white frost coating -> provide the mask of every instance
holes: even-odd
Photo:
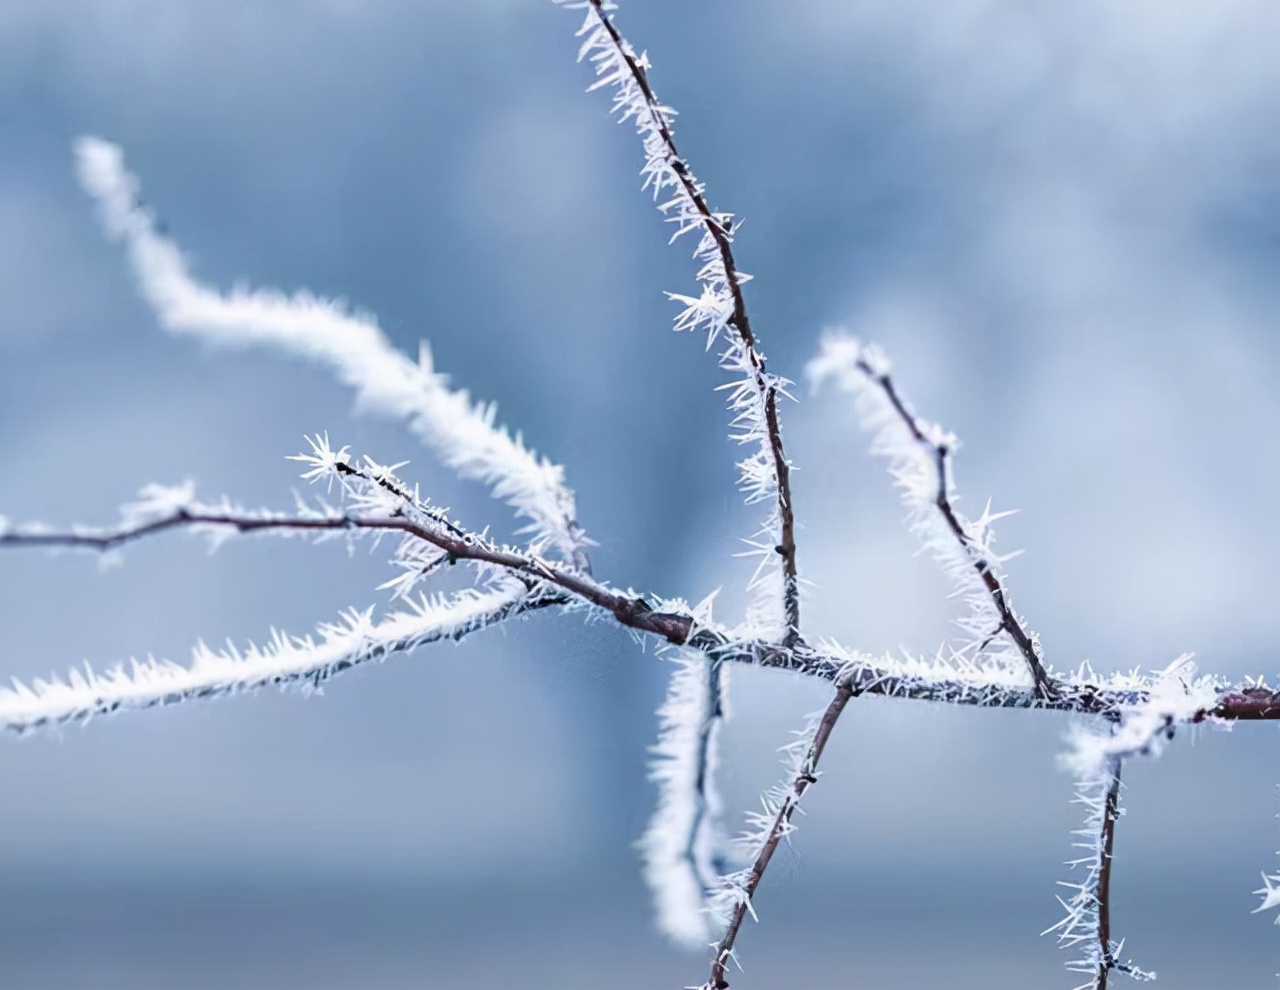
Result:
[[[1082,839],[1072,845],[1084,851],[1084,856],[1068,862],[1071,869],[1084,865],[1087,874],[1081,883],[1059,882],[1073,892],[1069,898],[1057,898],[1067,915],[1043,934],[1055,931],[1062,948],[1081,947],[1082,956],[1067,963],[1070,971],[1097,974],[1106,964],[1101,951],[1098,889],[1104,862],[1104,832],[1107,796],[1125,759],[1137,756],[1158,756],[1175,728],[1199,712],[1213,708],[1219,696],[1220,683],[1212,677],[1197,678],[1190,654],[1182,655],[1145,683],[1146,700],[1123,711],[1118,725],[1103,733],[1078,724],[1068,732],[1069,751],[1060,758],[1061,765],[1076,775],[1076,801],[1087,809],[1084,826],[1072,833]],[[1117,970],[1139,980],[1152,980],[1156,976],[1126,963],[1116,965]],[[1118,962],[1123,940],[1109,944],[1110,957]],[[1092,980],[1081,987],[1093,986]]]
[[[809,715],[803,728],[793,731],[794,739],[779,750],[783,755],[784,778],[760,795],[760,810],[745,812],[745,829],[735,840],[737,854],[748,863],[754,863],[777,826],[779,838],[788,841],[797,828],[793,817],[800,801],[796,782],[807,775],[816,780],[821,772],[809,765],[808,757],[826,710],[820,710]],[[756,917],[749,890],[752,879],[752,866],[722,876],[711,897],[711,914],[721,923],[726,924],[739,904],[744,904],[752,917]]]
[[[1263,896],[1263,902],[1251,913],[1257,913],[1268,910],[1280,908],[1280,874],[1262,874],[1264,886],[1253,893]],[[1276,924],[1280,925],[1280,915],[1275,920]]]
[[[370,610],[345,612],[338,622],[320,625],[315,636],[297,637],[273,630],[267,644],[213,651],[202,643],[194,648],[190,667],[148,657],[96,673],[86,665],[83,671],[72,669],[66,679],[33,680],[30,686],[14,680],[12,688],[0,687],[0,727],[20,732],[79,721],[125,709],[142,709],[253,690],[271,685],[317,688],[335,673],[437,640],[459,637],[495,622],[518,610],[528,591],[521,582],[511,579],[484,591],[468,589],[448,597],[422,597],[410,604],[408,610],[392,613],[375,622]]]
[[[98,202],[108,235],[125,242],[142,294],[166,330],[225,345],[274,345],[289,354],[328,365],[342,382],[356,390],[357,406],[408,421],[410,428],[431,446],[446,465],[468,479],[479,480],[529,520],[535,543],[552,545],[570,561],[578,560],[589,542],[577,524],[573,492],[565,486],[563,468],[540,457],[495,422],[496,408],[492,404],[472,403],[467,391],[450,389],[447,377],[435,372],[429,348],[423,343],[416,363],[393,347],[371,317],[349,313],[342,304],[300,291],[291,296],[272,290],[218,292],[194,280],[178,247],[157,231],[153,214],[139,201],[139,181],[125,169],[121,148],[94,137],[82,137],[75,145],[79,180]]]
[[[1077,781],[1074,802],[1085,806],[1086,815],[1083,827],[1072,832],[1082,840],[1072,844],[1085,852],[1084,856],[1068,862],[1069,867],[1086,866],[1087,876],[1080,884],[1060,880],[1058,884],[1075,892],[1068,898],[1056,898],[1068,915],[1041,935],[1056,931],[1060,947],[1067,949],[1080,947],[1083,955],[1066,963],[1067,971],[1090,974],[1088,979],[1073,990],[1091,990],[1104,965],[1099,938],[1099,902],[1097,892],[1103,861],[1103,831],[1106,813],[1107,796],[1114,779],[1112,769],[1108,767],[1095,776]],[[1108,949],[1118,971],[1142,982],[1156,980],[1156,972],[1140,970],[1130,962],[1120,962],[1124,941],[1111,940]]]
[[[627,41],[615,42],[599,11],[588,3],[557,0],[569,9],[586,8],[578,59],[592,62],[597,78],[588,91],[612,86],[612,112],[621,124],[632,120],[643,145],[642,189],[651,190],[666,221],[675,225],[672,241],[693,230],[701,233],[693,258],[702,264],[696,276],[701,288],[697,297],[667,292],[668,297],[685,307],[675,319],[676,331],[705,331],[708,350],[723,331],[726,347],[718,361],[735,379],[719,388],[729,391],[727,404],[732,416],[730,438],[754,448],[739,464],[739,487],[748,505],[766,501],[771,507],[744,556],[759,556],[759,564],[747,587],[758,592],[748,608],[748,622],[754,634],[764,639],[785,632],[782,559],[775,549],[781,540],[779,485],[766,417],[766,399],[772,391],[785,396],[789,380],[760,370],[764,355],[751,352],[740,334],[728,326],[734,311],[733,288],[751,279],[743,271],[728,271],[711,224],[715,224],[725,240],[732,240],[733,218],[730,213],[714,213],[710,221],[694,200],[704,189],[681,159],[674,158],[662,132],[670,132],[676,110],[648,99],[626,60],[630,57],[646,73],[650,65],[646,52],[638,55]],[[617,8],[608,1],[601,5],[606,13]]]
[[[700,949],[718,937],[717,920],[709,910],[708,895],[716,885],[722,868],[721,802],[713,784],[718,763],[717,747],[721,718],[715,714],[718,692],[712,680],[717,676],[706,656],[691,650],[678,650],[665,699],[658,711],[660,736],[651,749],[650,779],[658,784],[657,808],[639,845],[645,878],[654,894],[658,925],[662,932],[679,944]]]
[[[1111,733],[1097,733],[1077,724],[1068,730],[1069,750],[1060,757],[1061,766],[1080,780],[1088,780],[1106,774],[1110,761],[1135,756],[1158,756],[1171,735],[1173,727],[1186,722],[1198,712],[1212,709],[1218,702],[1221,683],[1214,677],[1195,678],[1195,667],[1190,654],[1184,654],[1155,675],[1154,682],[1147,687],[1147,701],[1123,712],[1120,723]]]
[[[889,373],[889,360],[879,348],[837,332],[824,338],[819,354],[807,364],[806,374],[814,390],[829,381],[855,397],[864,428],[873,434],[872,453],[885,457],[908,514],[908,525],[954,583],[968,610],[956,624],[969,635],[958,651],[982,655],[989,662],[1019,670],[1023,684],[1028,676],[1025,658],[1009,636],[996,636],[1003,621],[978,570],[980,563],[996,577],[1011,613],[1017,617],[1007,596],[1007,581],[1000,566],[1021,552],[996,553],[993,523],[1012,512],[992,512],[989,502],[980,518],[971,520],[955,509],[956,498],[949,469],[940,478],[935,449],[957,450],[959,443],[954,435],[910,412],[924,440],[917,439],[894,407],[880,380]],[[962,543],[936,505],[940,487],[945,492],[963,536]],[[1029,637],[1039,653],[1037,640],[1032,632]]]

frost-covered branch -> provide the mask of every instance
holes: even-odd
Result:
[[[43,526],[14,527],[0,520],[0,547],[39,547],[49,549],[111,550],[138,539],[182,528],[205,532],[217,539],[232,533],[351,534],[397,532],[442,551],[442,556],[430,558],[432,570],[437,562],[471,561],[512,575],[530,589],[543,584],[559,589],[558,604],[568,600],[563,594],[610,613],[624,625],[680,643],[690,630],[687,617],[660,612],[636,594],[619,592],[570,567],[546,559],[530,551],[493,542],[480,533],[469,532],[447,519],[432,517],[429,522],[406,514],[371,515],[358,513],[311,510],[292,515],[245,510],[224,502],[212,505],[195,501],[191,487],[147,486],[140,501],[125,508],[120,526],[97,530],[79,526],[62,532]],[[427,559],[401,548],[397,561],[415,566]],[[413,583],[402,578],[386,583],[402,598]]]
[[[1073,868],[1084,866],[1087,872],[1082,883],[1060,882],[1074,891],[1070,898],[1058,900],[1068,914],[1044,933],[1057,931],[1060,945],[1067,949],[1082,945],[1083,956],[1068,963],[1071,970],[1090,974],[1091,980],[1081,988],[1106,990],[1108,974],[1114,970],[1144,981],[1155,976],[1119,959],[1124,942],[1112,939],[1110,884],[1116,825],[1120,815],[1121,770],[1125,760],[1141,756],[1157,756],[1179,725],[1194,721],[1219,700],[1218,686],[1213,678],[1196,678],[1190,655],[1183,655],[1154,676],[1144,698],[1109,711],[1107,731],[1077,725],[1069,737],[1070,749],[1061,762],[1076,775],[1076,801],[1088,810],[1084,827],[1074,833],[1084,840],[1074,844],[1086,854],[1068,864]]]
[[[143,296],[167,331],[223,345],[266,345],[330,367],[341,381],[356,390],[358,406],[405,421],[418,436],[431,445],[444,464],[465,478],[481,481],[526,519],[535,543],[550,545],[579,570],[588,570],[588,540],[576,519],[574,494],[565,484],[563,468],[537,455],[495,422],[496,406],[473,402],[465,391],[450,389],[447,377],[435,372],[429,348],[423,343],[416,363],[394,348],[371,316],[349,312],[343,303],[299,292],[290,297],[273,290],[236,288],[225,295],[193,279],[181,250],[158,231],[155,216],[139,197],[139,180],[125,169],[121,148],[96,138],[84,137],[75,144],[80,183],[97,200],[108,235],[125,243]]]
[[[787,782],[763,796],[763,812],[750,814],[749,819],[759,831],[745,838],[745,843],[755,851],[750,867],[724,877],[713,910],[718,916],[723,911],[728,917],[724,934],[716,946],[711,974],[703,990],[723,990],[728,987],[727,967],[734,954],[734,947],[747,912],[753,915],[752,898],[780,842],[794,831],[793,817],[805,793],[818,779],[818,762],[837,721],[855,692],[849,676],[837,678],[834,696],[824,712],[799,733],[799,737],[787,748],[793,759]]]
[[[711,896],[726,866],[721,818],[722,808],[714,778],[718,767],[718,736],[724,716],[723,693],[724,662],[689,649],[681,649],[673,656],[677,667],[669,679],[666,697],[658,711],[659,737],[651,749],[650,777],[658,786],[658,804],[640,845],[646,881],[654,893],[658,927],[673,940],[688,947],[703,947],[719,934],[709,908]]]
[[[335,673],[431,642],[452,639],[544,607],[609,616],[634,633],[658,636],[675,660],[650,769],[659,790],[658,808],[639,846],[664,932],[687,945],[715,943],[707,990],[721,990],[755,892],[810,786],[835,724],[854,696],[865,694],[957,705],[1061,711],[1089,717],[1074,729],[1066,758],[1087,816],[1079,837],[1085,876],[1061,902],[1068,915],[1052,928],[1063,945],[1083,952],[1068,967],[1088,974],[1090,990],[1105,990],[1110,972],[1151,977],[1118,957],[1124,944],[1113,939],[1110,894],[1124,761],[1158,754],[1180,725],[1280,719],[1280,692],[1258,679],[1232,685],[1220,678],[1198,677],[1186,656],[1156,674],[1054,670],[1011,601],[992,527],[1000,512],[969,519],[959,511],[950,465],[957,438],[917,415],[899,392],[882,352],[844,337],[829,338],[807,371],[815,385],[830,379],[854,395],[910,511],[909,524],[955,582],[969,609],[958,622],[969,638],[930,657],[874,656],[806,637],[801,627],[795,516],[778,406],[791,382],[770,372],[750,320],[733,247],[735,218],[712,208],[672,137],[675,111],[660,102],[649,81],[650,61],[618,32],[610,0],[556,0],[585,13],[579,57],[593,64],[597,88],[612,89],[612,113],[635,126],[644,149],[643,182],[677,237],[695,234],[698,295],[667,294],[681,306],[675,329],[705,332],[708,349],[719,340],[734,439],[751,451],[739,463],[738,484],[748,504],[768,503],[767,517],[750,542],[759,560],[747,614],[732,628],[711,621],[711,596],[698,606],[615,588],[591,573],[587,540],[562,468],[539,456],[496,422],[495,408],[450,387],[424,344],[416,362],[395,349],[372,318],[305,292],[212,288],[195,280],[179,247],[161,232],[117,146],[85,137],[76,146],[80,182],[97,200],[108,235],[125,243],[141,292],[166,330],[224,345],[266,345],[325,366],[356,391],[358,405],[402,420],[462,477],[481,481],[527,521],[525,545],[506,545],[464,525],[397,476],[400,467],[354,457],[318,434],[298,459],[308,481],[326,484],[326,493],[284,514],[196,500],[192,486],[148,486],[110,528],[12,526],[0,516],[0,546],[107,551],[179,529],[206,535],[214,544],[242,533],[398,542],[389,559],[398,574],[381,586],[403,603],[381,617],[353,609],[305,638],[273,631],[267,644],[215,651],[198,644],[188,667],[153,658],[0,689],[0,727],[20,732],[275,685],[317,689]],[[830,682],[835,695],[790,744],[787,778],[765,795],[731,873],[716,779],[728,671],[733,664],[788,671]],[[475,586],[451,595],[424,595],[418,587],[445,567],[463,561],[474,571]],[[1262,910],[1280,905],[1280,874],[1264,876]]]
[[[1082,883],[1058,882],[1075,892],[1068,898],[1057,898],[1068,916],[1041,934],[1057,931],[1059,943],[1063,948],[1082,947],[1082,956],[1067,963],[1067,970],[1089,974],[1089,979],[1075,990],[1106,990],[1110,972],[1116,971],[1141,981],[1155,980],[1156,973],[1139,969],[1130,962],[1120,962],[1119,955],[1123,949],[1123,940],[1115,941],[1111,938],[1110,885],[1116,824],[1122,813],[1119,802],[1123,758],[1113,755],[1102,772],[1078,782],[1074,801],[1087,808],[1084,827],[1073,832],[1083,840],[1073,844],[1087,854],[1069,863],[1072,868],[1085,866],[1087,873]]]
[[[643,188],[652,192],[661,212],[676,228],[672,241],[690,231],[700,235],[693,257],[702,264],[697,276],[702,292],[697,298],[668,292],[669,297],[686,307],[676,319],[676,330],[705,330],[709,349],[723,331],[727,347],[720,357],[721,366],[738,379],[727,385],[735,439],[756,449],[739,464],[739,482],[749,504],[770,501],[773,506],[755,537],[748,541],[761,560],[750,586],[763,589],[765,597],[755,599],[755,620],[763,626],[777,626],[776,607],[763,578],[780,564],[783,641],[793,645],[800,636],[800,600],[789,462],[784,451],[777,401],[791,382],[770,373],[749,319],[742,287],[751,278],[737,268],[732,249],[733,214],[711,211],[703,188],[677,150],[671,124],[677,112],[659,101],[647,76],[651,62],[622,36],[610,15],[617,5],[607,0],[556,0],[570,9],[586,9],[579,58],[592,62],[597,78],[590,90],[613,87],[612,111],[621,122],[634,121],[645,155]]]
[[[219,540],[230,533],[267,533],[313,535],[340,532],[347,533],[396,531],[428,542],[445,541],[444,537],[424,529],[421,524],[409,519],[345,513],[334,514],[310,513],[291,515],[241,509],[228,503],[207,504],[187,500],[163,514],[147,514],[144,521],[133,523],[125,522],[114,528],[98,529],[78,527],[61,532],[41,526],[20,527],[0,531],[0,547],[39,547],[51,549],[81,549],[102,552],[114,550],[143,538],[182,528],[208,533]],[[172,490],[149,485],[143,495]],[[474,544],[476,537],[468,534],[460,538]],[[171,491],[190,492],[186,487]]]
[[[889,373],[889,363],[882,351],[846,336],[832,336],[823,341],[822,352],[808,366],[809,378],[815,387],[832,378],[841,389],[859,395],[865,426],[875,434],[873,451],[890,459],[890,469],[911,512],[910,525],[964,594],[972,612],[959,623],[973,638],[965,649],[984,654],[1001,631],[1007,635],[1032,677],[1038,695],[1049,699],[1056,690],[1044,667],[1036,637],[1012,608],[1004,577],[998,568],[1015,554],[997,555],[991,524],[1009,513],[991,513],[989,504],[980,519],[969,520],[955,509],[949,457],[958,444],[957,437],[918,416],[901,396]],[[999,662],[1007,659],[998,653],[989,654]]]
[[[460,640],[468,634],[526,612],[562,602],[559,596],[529,589],[524,583],[509,577],[484,590],[466,589],[452,596],[418,597],[401,610],[374,621],[373,609],[348,611],[336,622],[319,626],[315,636],[297,637],[273,630],[268,643],[216,651],[198,643],[188,667],[150,657],[96,672],[86,664],[83,671],[72,669],[66,679],[34,680],[29,687],[14,680],[12,688],[0,687],[0,728],[22,732],[89,719],[129,709],[144,709],[239,693],[273,685],[317,689],[339,672],[444,639]]]

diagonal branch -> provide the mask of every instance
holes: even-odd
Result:
[[[733,957],[734,947],[747,913],[752,911],[751,900],[781,840],[793,831],[792,819],[802,797],[818,779],[818,764],[826,744],[841,714],[856,692],[849,678],[841,677],[837,682],[834,696],[815,727],[812,736],[787,785],[773,809],[753,863],[745,870],[725,878],[727,886],[722,895],[732,903],[726,931],[716,946],[710,976],[702,990],[724,990],[728,987],[727,966]]]
[[[591,543],[576,520],[574,493],[565,484],[563,468],[537,455],[495,422],[496,410],[492,404],[473,403],[466,391],[450,388],[447,377],[435,371],[429,349],[423,344],[416,362],[396,349],[371,317],[348,312],[344,304],[300,292],[290,296],[270,290],[220,292],[195,280],[179,247],[158,230],[155,215],[141,202],[138,179],[126,170],[120,148],[88,136],[75,144],[80,183],[97,200],[109,237],[124,241],[142,294],[163,327],[174,335],[190,335],[220,345],[276,347],[284,353],[329,367],[340,381],[356,390],[358,405],[404,421],[459,476],[489,485],[494,496],[506,500],[530,525],[535,541],[552,546],[579,571],[590,569],[586,551]]]
[[[931,480],[911,470],[917,465],[894,465],[894,471],[904,492],[904,500],[916,507],[930,506],[961,554],[957,559],[945,546],[929,541],[949,569],[958,568],[957,577],[975,576],[993,608],[997,631],[1007,634],[1032,677],[1037,696],[1051,700],[1056,689],[1043,665],[1035,639],[1011,606],[1008,591],[998,570],[999,560],[992,550],[989,525],[996,517],[987,512],[974,524],[956,512],[951,495],[950,458],[956,439],[917,416],[902,397],[890,375],[887,361],[876,348],[866,348],[853,339],[837,337],[824,341],[822,354],[809,364],[809,374],[815,384],[833,376],[845,390],[858,391],[869,385],[877,391],[892,420],[905,430],[910,442],[925,455],[931,467]],[[879,438],[882,450],[896,460],[904,455],[885,429]],[[979,646],[979,653],[990,643],[991,635]]]
[[[608,0],[582,0],[564,5],[588,11],[579,35],[586,35],[578,57],[592,60],[598,78],[591,88],[615,86],[613,109],[623,122],[633,118],[645,150],[644,188],[652,187],[655,198],[668,189],[673,196],[658,207],[677,228],[674,238],[697,229],[702,235],[694,257],[705,263],[697,275],[703,289],[700,299],[669,294],[687,306],[676,322],[677,329],[707,329],[709,347],[722,328],[728,331],[729,349],[721,358],[722,367],[745,377],[733,385],[729,403],[740,443],[757,442],[758,451],[740,463],[740,481],[749,503],[771,499],[776,503],[762,530],[770,537],[763,549],[766,559],[780,560],[786,645],[793,645],[799,638],[799,595],[794,516],[789,463],[784,450],[777,400],[788,382],[770,373],[748,315],[742,287],[749,277],[738,270],[732,249],[733,216],[711,211],[702,186],[678,152],[670,123],[676,112],[660,103],[649,80],[647,54],[638,55],[616,27],[609,13],[617,6]]]
[[[1009,604],[1007,592],[992,563],[970,536],[951,503],[949,495],[949,459],[952,448],[947,444],[934,441],[925,435],[917,418],[901,399],[890,376],[886,372],[873,378],[916,441],[931,450],[938,478],[934,505],[959,544],[968,552],[974,570],[982,581],[1000,618],[1000,626],[1010,637],[1025,660],[1034,680],[1037,693],[1045,697],[1051,697],[1052,688],[1031,636]],[[863,365],[865,372],[871,374],[869,366]]]
[[[289,515],[245,511],[229,505],[209,506],[191,500],[188,488],[168,489],[152,486],[143,493],[154,498],[133,509],[132,517],[116,528],[57,531],[42,527],[10,527],[0,522],[0,548],[78,549],[105,552],[144,538],[179,529],[225,530],[242,533],[291,533],[302,534],[399,532],[442,550],[450,563],[466,560],[494,566],[517,577],[529,588],[542,584],[554,586],[571,597],[611,613],[620,624],[663,637],[670,643],[683,644],[692,629],[691,618],[654,609],[642,596],[613,589],[577,569],[548,560],[530,551],[498,544],[437,516],[423,518],[392,512],[384,514],[337,513]]]

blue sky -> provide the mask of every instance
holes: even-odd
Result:
[[[0,8],[0,512],[14,520],[108,522],[142,484],[195,478],[203,494],[286,508],[299,481],[288,456],[318,429],[383,461],[411,460],[405,474],[468,521],[508,527],[506,509],[446,473],[391,424],[351,416],[349,397],[322,373],[258,353],[207,352],[158,330],[72,175],[71,141],[87,132],[121,143],[151,202],[204,279],[344,296],[407,348],[429,338],[439,366],[567,469],[604,578],[695,602],[719,585],[723,619],[741,605],[749,565],[732,557],[756,521],[738,502],[715,362],[695,339],[672,333],[665,291],[690,291],[694,267],[638,190],[639,147],[573,61],[575,17],[542,2],[57,4],[7,0]],[[1227,676],[1277,672],[1280,532],[1280,279],[1280,14],[1270,2],[1016,4],[1000,0],[788,4],[652,1],[622,9],[623,29],[651,56],[658,93],[681,112],[676,136],[715,204],[746,219],[737,243],[755,321],[774,369],[797,379],[826,327],[842,326],[886,346],[915,405],[966,440],[955,470],[967,506],[1021,509],[1001,526],[1015,600],[1057,667],[1161,667],[1185,650]],[[0,758],[0,863],[129,870],[150,863],[479,878],[627,869],[651,799],[642,769],[665,669],[613,629],[544,618],[338,679],[321,698],[267,695],[123,718],[8,744]],[[904,871],[1006,858],[1060,870],[1074,818],[1068,779],[1053,768],[1064,724],[1053,719],[867,703],[845,721],[802,831],[797,876],[896,861]],[[0,560],[2,673],[24,677],[149,653],[183,660],[194,640],[262,638],[272,624],[301,633],[345,607],[379,601],[380,560],[329,546],[233,542],[210,559],[201,543],[177,538],[135,548],[109,571],[87,558],[12,554]],[[863,649],[931,651],[950,635],[947,587],[899,525],[902,510],[842,398],[798,393],[784,423],[793,458],[810,631]],[[1273,728],[1245,726],[1133,770],[1131,841],[1158,870],[1231,859],[1231,883],[1248,893],[1276,847]],[[737,677],[726,781],[730,808],[747,808],[776,772],[774,750],[823,698],[813,686],[746,672]]]

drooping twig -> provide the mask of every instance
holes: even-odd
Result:
[[[677,943],[699,949],[720,934],[707,908],[716,884],[726,868],[720,800],[714,777],[718,768],[718,740],[724,716],[722,682],[726,664],[689,649],[674,650],[677,667],[669,679],[666,697],[658,710],[659,730],[657,742],[651,747],[650,778],[659,786],[656,809],[639,843],[645,878],[653,893],[659,928]]]
[[[1095,894],[1098,915],[1097,938],[1099,961],[1096,983],[1097,990],[1106,990],[1107,978],[1110,970],[1118,967],[1111,942],[1111,911],[1110,886],[1116,827],[1120,815],[1119,798],[1121,783],[1122,760],[1115,757],[1109,769],[1110,784],[1107,789],[1101,825],[1101,844]]]
[[[1077,726],[1069,736],[1071,747],[1061,762],[1077,776],[1077,801],[1087,809],[1085,825],[1074,833],[1083,840],[1074,844],[1086,854],[1068,864],[1073,868],[1084,866],[1088,872],[1081,883],[1060,882],[1076,892],[1066,899],[1058,898],[1067,915],[1043,934],[1056,931],[1063,948],[1083,947],[1083,956],[1068,963],[1068,969],[1089,974],[1091,981],[1076,990],[1106,990],[1109,973],[1115,971],[1144,981],[1155,976],[1119,959],[1123,943],[1113,939],[1110,892],[1116,825],[1120,815],[1121,770],[1125,759],[1158,755],[1179,724],[1192,721],[1219,697],[1211,680],[1195,678],[1195,669],[1189,655],[1181,656],[1155,675],[1144,698],[1106,712],[1107,732]]]

